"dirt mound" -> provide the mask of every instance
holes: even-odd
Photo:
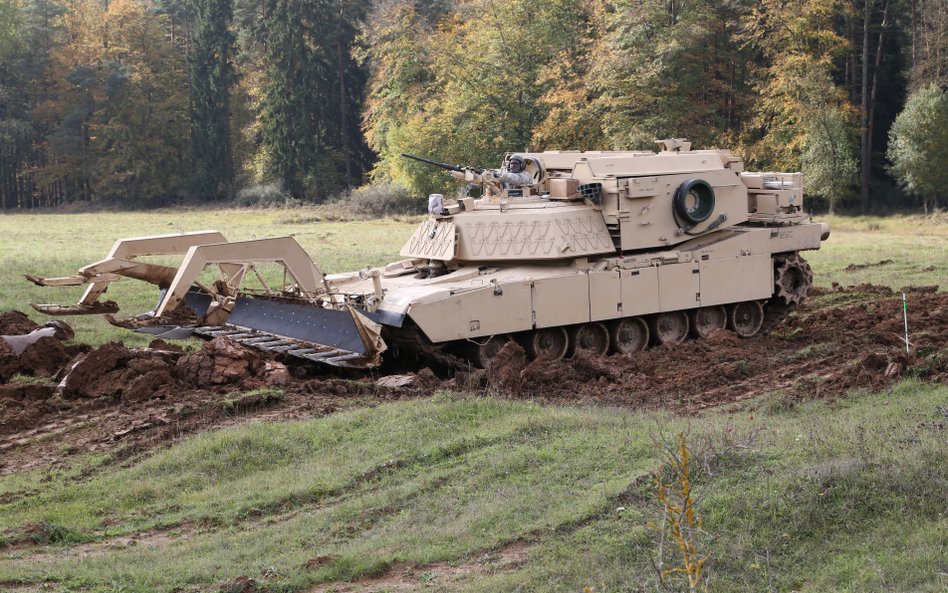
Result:
[[[116,401],[139,401],[155,398],[162,399],[181,389],[198,389],[228,385],[239,385],[244,388],[285,385],[290,378],[286,367],[280,363],[266,360],[263,356],[238,344],[220,338],[203,345],[198,352],[187,353],[179,347],[171,349],[128,349],[121,343],[112,342],[77,356],[70,364],[57,392],[66,399],[93,399],[104,398]],[[153,345],[164,346],[160,341]]]
[[[59,374],[73,356],[66,348],[60,340],[69,339],[74,335],[70,326],[60,321],[43,327],[37,327],[22,334],[4,334],[0,341],[0,380],[6,381],[16,374],[39,377],[53,377]],[[2,315],[9,319],[13,319],[12,325],[20,324],[18,329],[27,329],[28,324],[21,324],[22,320],[11,312]]]
[[[0,313],[0,335],[16,335],[27,334],[34,330],[39,328],[40,326],[29,318],[26,314],[16,310]]]
[[[788,401],[815,397],[834,398],[854,387],[880,389],[905,375],[948,384],[948,295],[923,287],[907,289],[910,351],[905,350],[902,296],[885,287],[865,285],[819,291],[766,336],[744,341],[728,331],[717,331],[707,338],[623,356],[577,356],[567,361],[528,360],[518,343],[506,344],[489,369],[458,372],[448,381],[427,370],[382,377],[323,376],[306,380],[295,380],[284,365],[226,339],[213,340],[190,352],[157,340],[147,349],[130,349],[117,342],[95,348],[42,337],[17,356],[0,339],[0,474],[51,463],[80,451],[116,451],[118,456],[164,444],[191,432],[251,419],[303,419],[382,401],[425,396],[446,388],[568,403],[580,401],[633,407],[662,408],[688,413],[773,393]],[[0,317],[20,324],[25,316],[4,314]],[[8,382],[16,374],[36,377]]]
[[[908,305],[911,352],[906,353],[901,297],[886,287],[862,285],[827,292],[858,298],[858,303],[841,306],[811,303],[800,308],[769,335],[746,341],[727,331],[717,331],[707,338],[623,356],[592,357],[579,355],[571,359],[554,361],[538,360],[526,364],[516,346],[506,346],[487,373],[487,384],[494,389],[528,397],[559,401],[596,401],[618,405],[667,407],[690,412],[771,392],[784,392],[793,397],[835,397],[854,387],[880,389],[905,374],[932,381],[948,382],[948,294],[933,292],[927,287],[909,290]],[[459,376],[454,385],[461,387],[470,386],[469,375]]]
[[[241,384],[248,387],[285,385],[290,378],[285,366],[280,363],[267,360],[261,353],[220,337],[204,344],[200,351],[182,356],[176,363],[174,373],[176,378],[192,387],[203,387]]]
[[[142,378],[142,374],[147,375],[157,370],[155,363],[149,358],[138,357],[136,353],[128,349],[121,343],[109,342],[91,352],[78,356],[71,365],[59,388],[59,393],[66,399],[88,398],[90,399],[108,397],[120,400],[123,393],[127,391],[133,394],[133,399],[137,399],[138,390],[132,388],[132,383]],[[165,374],[171,387],[170,367],[165,363]]]

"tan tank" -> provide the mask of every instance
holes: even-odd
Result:
[[[830,233],[826,224],[806,222],[801,173],[747,173],[741,160],[725,150],[691,150],[687,140],[660,140],[660,152],[554,152],[518,153],[531,176],[529,185],[505,189],[494,175],[469,168],[444,166],[456,177],[481,188],[484,198],[430,199],[432,216],[418,227],[401,250],[402,259],[385,267],[325,276],[292,237],[230,243],[214,231],[119,241],[106,259],[65,278],[29,278],[40,285],[90,285],[75,306],[33,305],[51,314],[115,312],[115,305],[97,302],[112,281],[128,276],[157,284],[164,291],[155,310],[117,324],[168,337],[223,335],[248,345],[302,359],[341,366],[372,367],[389,358],[418,355],[455,362],[462,358],[484,367],[508,340],[518,340],[530,357],[570,357],[575,351],[631,353],[655,344],[673,343],[726,328],[745,338],[765,331],[806,297],[813,273],[798,252],[818,248]],[[277,262],[287,270],[283,284],[250,291],[243,282],[260,262]],[[178,268],[143,262],[142,255],[184,255]],[[197,281],[202,269],[216,265],[219,279],[207,284]]]

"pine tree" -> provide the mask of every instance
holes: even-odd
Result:
[[[24,77],[20,67],[23,61],[25,48],[22,33],[21,13],[14,0],[0,0],[0,210],[16,208],[24,193],[21,189],[31,150],[32,128],[28,118],[29,95]]]
[[[284,182],[284,189],[297,198],[320,200],[361,176],[364,166],[358,163],[359,154],[365,151],[359,130],[359,110],[354,106],[361,102],[361,85],[365,76],[354,71],[358,68],[349,55],[367,6],[366,1],[326,0],[267,0],[263,16],[267,73],[261,117],[263,142],[268,162],[267,172]],[[358,165],[354,170],[351,163],[354,159]]]
[[[195,188],[205,199],[233,198],[234,170],[230,131],[230,92],[235,80],[232,62],[234,47],[234,36],[230,29],[233,16],[232,0],[195,0],[194,11],[195,18],[191,38],[189,62],[191,86],[191,127],[192,151],[196,173]]]

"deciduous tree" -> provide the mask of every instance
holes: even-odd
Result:
[[[940,205],[948,205],[948,91],[933,84],[912,94],[903,111],[899,114],[891,128],[888,157],[892,164],[890,170],[904,188],[921,199],[926,212]]]

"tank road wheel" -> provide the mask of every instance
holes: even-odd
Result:
[[[729,323],[730,327],[739,337],[746,338],[752,337],[758,333],[763,325],[764,317],[764,313],[762,305],[757,301],[748,301],[731,305],[729,316]]]
[[[469,360],[476,366],[486,369],[503,347],[511,338],[504,334],[491,336],[483,342],[469,342]]]
[[[796,253],[783,256],[774,257],[775,271],[775,295],[789,305],[797,305],[803,302],[813,281],[813,273],[808,263]]]
[[[655,345],[679,343],[686,339],[689,333],[689,323],[688,314],[684,311],[676,311],[672,312],[659,313],[652,318],[652,333]]]
[[[715,330],[725,328],[727,324],[727,314],[724,306],[712,306],[710,307],[703,307],[692,311],[691,316],[691,333],[694,338],[705,338]]]
[[[569,356],[573,356],[577,352],[581,351],[588,354],[595,355],[604,355],[608,351],[610,343],[609,333],[607,329],[603,324],[594,322],[581,325],[576,327],[571,330]]]
[[[521,340],[528,356],[532,359],[542,358],[552,360],[563,358],[567,352],[569,342],[566,330],[562,327],[552,327],[539,329],[526,333]]]
[[[618,320],[611,325],[610,337],[613,348],[616,353],[625,354],[629,354],[639,351],[644,350],[648,344],[650,335],[648,326],[641,318],[635,317]]]

